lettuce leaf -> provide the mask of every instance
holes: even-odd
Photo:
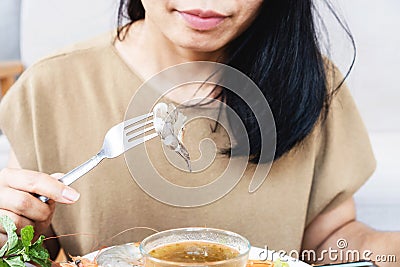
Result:
[[[8,240],[0,250],[0,267],[25,267],[25,262],[29,262],[31,261],[38,264],[43,267],[51,267],[51,262],[49,259],[49,253],[45,247],[43,246],[44,236],[40,236],[38,240],[32,244],[32,241],[34,237],[34,228],[30,225],[25,227],[21,229],[21,238],[18,238],[16,231],[16,227],[13,221],[7,216],[0,217],[0,222],[7,234]]]

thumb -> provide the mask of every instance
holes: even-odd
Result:
[[[69,195],[71,196],[67,198],[74,201],[74,202],[78,200],[80,195],[80,194],[68,186],[67,185],[65,190],[64,188],[63,194],[67,194],[69,192],[71,193],[72,191],[72,195]],[[54,174],[50,174],[50,176],[58,180],[64,176],[66,174],[62,173],[52,173]],[[65,195],[64,196],[65,198]]]
[[[49,175],[57,179],[58,180],[64,176],[64,173],[54,173]]]

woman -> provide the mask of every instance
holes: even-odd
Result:
[[[310,249],[321,251],[329,247],[335,248],[338,237],[347,238],[350,248],[372,249],[395,253],[386,244],[400,241],[398,234],[379,234],[355,220],[354,204],[351,196],[371,174],[375,166],[367,135],[347,88],[342,85],[342,78],[324,62],[318,46],[313,19],[313,1],[264,1],[260,0],[184,1],[131,0],[120,2],[120,24],[126,17],[130,22],[118,32],[117,38],[104,37],[78,45],[73,49],[45,59],[26,71],[2,102],[0,113],[1,128],[10,140],[13,150],[8,168],[0,173],[0,215],[10,215],[20,228],[28,224],[34,225],[37,233],[51,234],[51,224],[56,234],[93,233],[101,240],[132,226],[147,226],[159,230],[188,226],[207,226],[232,230],[247,236],[255,246],[267,245],[271,249]],[[225,63],[245,73],[258,85],[268,100],[274,116],[277,129],[277,146],[274,163],[268,178],[254,194],[248,194],[246,178],[252,168],[245,173],[244,178],[230,194],[211,204],[191,209],[168,206],[148,196],[133,181],[122,157],[106,161],[73,185],[74,189],[61,184],[48,173],[67,172],[97,152],[108,129],[122,120],[130,99],[142,82],[165,68],[181,63],[193,61],[213,61]],[[255,119],[233,94],[223,90],[217,94],[243,118],[250,137],[250,155],[253,162],[258,163],[261,146]],[[70,255],[87,254],[92,248],[92,239],[82,235],[74,239],[61,239],[60,243]],[[151,140],[149,144],[157,160],[157,168],[173,175],[177,181],[184,176],[163,159],[158,140]],[[207,137],[218,139],[223,133],[213,130],[207,121],[192,125],[200,139]],[[221,172],[228,156],[220,155],[205,172],[199,174],[200,179]],[[48,196],[52,200],[46,205],[28,193]],[[171,97],[189,99],[194,92],[189,92]],[[48,244],[49,248],[56,253],[58,244]],[[130,242],[133,237],[127,235],[120,242]],[[0,234],[3,243],[6,235]]]

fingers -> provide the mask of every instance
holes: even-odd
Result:
[[[33,171],[18,169],[4,169],[0,172],[3,179],[0,179],[0,185],[2,182],[4,186],[8,187],[25,192],[34,193],[45,196],[58,202],[68,204],[76,202],[80,197],[79,193],[70,187],[67,186],[58,181],[51,176],[46,174]]]
[[[15,190],[10,188],[5,188],[0,196],[0,209],[8,210],[18,215],[23,216],[30,219],[34,221],[46,221],[50,217],[52,213],[54,208],[42,202],[37,198],[27,192]]]
[[[4,245],[7,241],[8,237],[7,239],[7,235],[0,232],[0,248],[4,246]]]
[[[34,237],[32,241],[35,242],[42,233],[43,235],[44,229],[45,229],[49,227],[52,216],[52,215],[44,221],[42,222],[34,222],[24,217],[16,215],[15,213],[8,211],[4,210],[0,210],[0,217],[3,216],[8,216],[13,221],[17,228],[16,232],[19,236],[21,233],[21,229],[28,225],[30,225],[34,227]],[[2,247],[8,239],[7,234],[3,227],[0,224],[0,247]]]
[[[50,176],[58,180],[64,176],[64,174],[62,173],[52,173],[54,174],[50,174]]]
[[[53,177],[49,175],[32,171],[17,169],[4,169],[0,171],[0,216],[8,216],[13,220],[17,228],[17,234],[20,234],[21,229],[28,225],[32,225],[35,229],[35,236],[42,234],[44,230],[48,228],[51,222],[54,212],[56,202],[65,203],[69,204],[74,202],[79,198],[79,194],[73,189],[56,180],[63,174],[54,174]],[[45,195],[51,199],[45,204],[31,194]],[[0,225],[0,245],[4,243],[7,239],[4,229]]]
[[[14,222],[17,228],[17,234],[21,233],[20,232],[20,229],[28,225],[36,226],[35,225],[35,223],[33,221],[26,218],[18,215],[10,211],[6,210],[0,210],[0,217],[5,215],[6,216],[10,217]],[[1,225],[0,226],[0,235],[5,233],[5,231]]]

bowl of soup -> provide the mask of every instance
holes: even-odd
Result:
[[[144,267],[191,266],[195,266],[242,267],[246,266],[250,249],[250,243],[246,238],[236,233],[224,230],[209,228],[199,228],[186,228],[174,229],[156,233],[148,237],[142,241],[139,248],[144,260]]]

